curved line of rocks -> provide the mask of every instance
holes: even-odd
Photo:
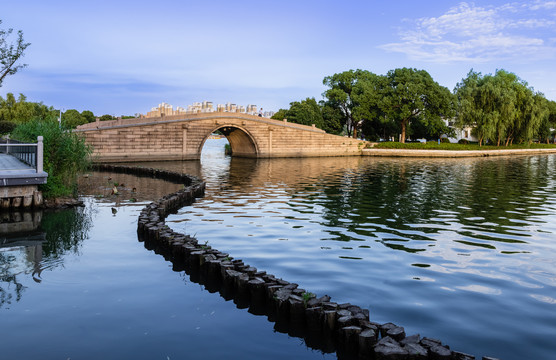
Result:
[[[414,360],[474,360],[475,356],[452,350],[438,340],[416,335],[406,336],[404,328],[391,323],[381,324],[369,320],[369,311],[348,303],[340,304],[331,301],[328,295],[319,297],[291,283],[248,265],[241,260],[232,258],[229,254],[218,251],[190,236],[175,232],[165,224],[165,218],[185,206],[192,204],[196,198],[204,196],[205,182],[194,176],[159,169],[105,164],[96,164],[94,170],[124,173],[161,179],[184,184],[184,188],[154,201],[142,209],[138,219],[138,238],[145,243],[146,248],[164,256],[166,260],[171,261],[176,271],[186,271],[194,282],[202,284],[210,292],[219,292],[224,299],[234,301],[238,308],[249,308],[249,312],[258,315],[267,315],[269,320],[275,323],[275,330],[303,338],[308,346],[326,352],[336,352],[339,359]],[[490,357],[483,357],[482,360],[498,360]]]

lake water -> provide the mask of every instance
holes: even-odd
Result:
[[[540,156],[460,159],[383,159],[363,157],[296,159],[238,159],[223,156],[223,140],[208,140],[200,162],[176,162],[147,164],[200,176],[207,181],[206,197],[170,216],[167,224],[251,265],[293,282],[318,295],[329,294],[334,302],[350,302],[370,310],[371,321],[396,323],[412,334],[438,338],[456,350],[480,356],[486,355],[506,359],[552,359],[556,349],[556,155]],[[2,359],[116,358],[173,359],[178,358],[307,359],[336,357],[307,348],[302,340],[275,332],[265,317],[255,316],[190,281],[185,273],[173,271],[165,259],[145,249],[135,236],[137,216],[148,200],[176,190],[178,185],[101,173],[84,180],[83,191],[88,194],[85,209],[43,215],[43,224],[33,235],[46,238],[40,245],[0,247],[0,332],[2,336]],[[110,195],[114,181],[119,183],[119,195]]]

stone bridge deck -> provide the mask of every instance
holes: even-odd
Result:
[[[263,158],[287,157],[331,156],[360,155],[366,143],[363,141],[329,134],[313,126],[307,126],[240,113],[215,112],[194,114],[107,121],[91,123],[80,126],[76,130],[84,135],[87,142],[93,146],[93,154],[99,162],[178,160],[199,159],[204,144],[211,134],[218,131],[225,135],[230,144],[233,156]]]

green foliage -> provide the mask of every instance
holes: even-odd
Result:
[[[279,109],[271,118],[271,119],[278,120],[282,120],[288,116],[286,116],[287,110],[285,109]]]
[[[17,99],[12,93],[8,93],[5,99],[0,96],[0,121],[7,121],[19,124],[27,122],[35,118],[45,118],[50,116],[54,116],[58,113],[51,107],[48,107],[42,103],[28,102],[26,97],[21,93]]]
[[[357,87],[360,82],[371,81],[376,75],[368,71],[357,69],[335,74],[324,78],[323,84],[329,88],[322,94],[326,99],[326,104],[332,108],[337,110],[341,116],[340,120],[341,127],[345,127],[348,136],[357,137],[357,132],[361,125],[360,122],[359,114],[355,111],[358,105],[356,99]]]
[[[114,120],[113,119],[115,118],[111,115],[107,114],[100,116],[100,121]]]
[[[17,39],[15,44],[10,42],[9,38],[13,32],[12,28],[6,30],[0,29],[0,88],[3,81],[6,76],[15,74],[21,69],[27,66],[26,64],[17,64],[19,60],[24,54],[25,49],[31,44],[29,43],[24,43],[23,34],[20,29],[17,33]],[[1,26],[2,20],[1,19],[0,24]]]
[[[455,151],[462,150],[486,150],[515,149],[539,149],[556,148],[556,145],[550,144],[538,144],[534,143],[530,144],[516,144],[507,146],[485,145],[480,146],[478,143],[469,143],[465,144],[455,143],[439,143],[436,141],[431,141],[426,143],[411,143],[389,142],[384,142],[376,144],[373,148],[386,149],[410,149],[419,150],[417,149],[426,150],[451,150]]]
[[[449,143],[447,144],[451,143],[448,137],[441,137],[440,140],[441,143]]]
[[[504,70],[497,70],[495,74],[482,75],[471,70],[465,78],[454,89],[457,99],[457,110],[456,123],[459,127],[468,126],[474,127],[474,132],[479,139],[479,144],[490,142],[500,144],[510,145],[515,141],[519,143],[529,143],[539,135],[546,136],[550,128],[550,112],[549,105],[543,95],[535,92],[532,88],[528,87],[527,83],[515,75]]]
[[[303,303],[304,301],[304,306],[307,307],[307,304],[309,300],[316,297],[316,295],[310,292],[304,292],[302,295]]]
[[[339,134],[342,128],[341,121],[342,115],[339,110],[332,107],[329,104],[322,101],[319,103],[313,98],[307,98],[299,102],[290,102],[290,109],[281,109],[272,116],[272,119],[279,120],[287,119],[288,122],[296,123],[310,126],[314,124],[318,128],[322,129],[328,133]]]
[[[82,112],[81,115],[86,121],[88,123],[94,122],[96,119],[96,118],[92,111],[86,110]]]
[[[454,113],[454,104],[452,95],[450,91],[433,80],[431,76],[424,70],[419,70],[407,68],[402,68],[389,71],[386,77],[386,83],[382,90],[381,97],[378,101],[378,106],[384,113],[387,119],[400,125],[401,131],[401,143],[405,142],[407,129],[411,122],[417,119],[434,132],[439,133],[438,129],[444,129],[443,119],[452,117]]]
[[[306,125],[311,126],[309,125],[315,124],[316,127],[321,128],[323,127],[323,118],[321,110],[319,106],[314,98],[308,98],[299,102],[290,102],[290,109],[286,111],[285,116],[289,122]]]
[[[7,121],[0,121],[0,135],[4,135],[9,134],[15,129],[17,125],[15,123]]]
[[[458,144],[462,144],[466,145],[470,143],[469,142],[467,139],[463,139],[463,138],[459,140],[458,143]]]
[[[49,174],[47,184],[40,185],[45,197],[54,197],[74,195],[76,193],[77,179],[78,174],[88,168],[90,159],[89,158],[91,152],[89,146],[85,144],[84,139],[68,130],[60,128],[54,116],[43,120],[36,119],[19,125],[12,133],[13,138],[26,142],[36,142],[38,136],[43,136],[44,140],[44,170]]]
[[[70,109],[66,111],[65,111],[62,116],[62,123],[66,128],[73,129],[80,125],[88,123],[87,119],[78,111],[74,109]]]

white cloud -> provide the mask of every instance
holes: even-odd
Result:
[[[463,2],[437,17],[421,18],[411,22],[415,27],[399,31],[400,41],[383,45],[380,48],[393,52],[405,53],[410,59],[432,62],[485,62],[503,59],[510,59],[523,61],[525,53],[528,61],[553,57],[556,53],[556,48],[550,39],[555,33],[556,23],[544,9],[556,8],[556,1],[537,1],[532,4],[526,3],[510,3],[497,7],[478,7],[471,3]]]
[[[538,0],[534,2],[534,4],[529,5],[529,7],[531,10],[550,9],[556,9],[556,1],[540,1]]]

